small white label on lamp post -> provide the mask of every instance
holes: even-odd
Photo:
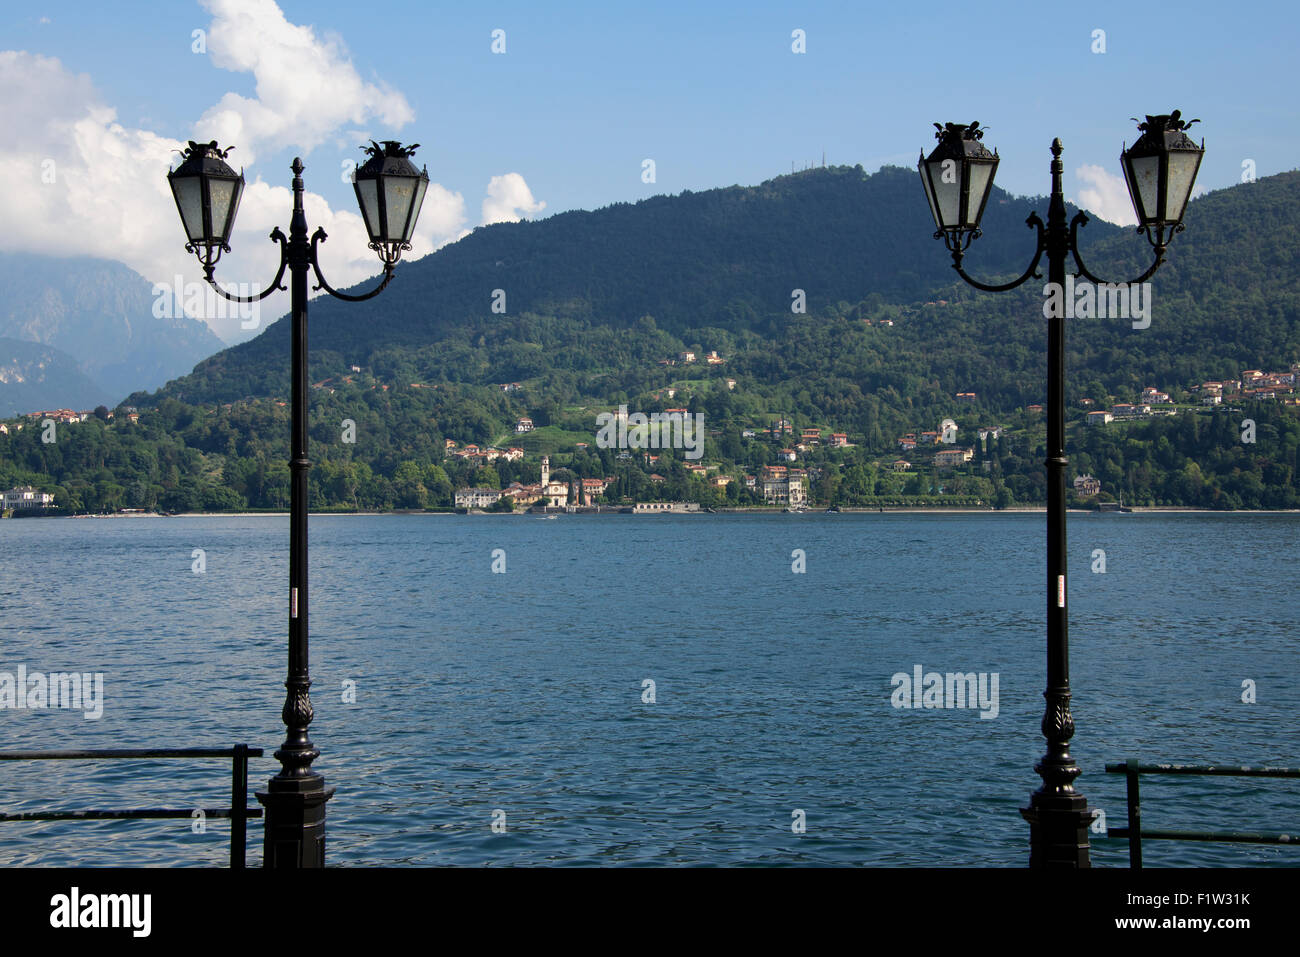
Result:
[[[1065,608],[1065,596],[1066,592],[1064,575],[1057,575],[1057,608]],[[296,607],[296,595],[295,597],[295,609]]]
[[[296,619],[298,616],[298,592],[296,587],[292,587],[290,595],[290,611],[291,619]]]

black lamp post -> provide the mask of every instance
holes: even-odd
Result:
[[[1066,546],[1064,421],[1064,308],[1048,317],[1047,578],[1047,664],[1046,709],[1041,728],[1047,742],[1046,754],[1035,767],[1043,782],[1021,813],[1030,825],[1031,867],[1086,867],[1090,865],[1088,832],[1091,816],[1086,800],[1072,785],[1080,770],[1068,751],[1075,724],[1070,710]],[[1052,141],[1052,190],[1046,227],[1035,211],[1026,222],[1037,231],[1036,251],[1026,272],[1011,283],[992,285],[973,280],[962,268],[963,253],[980,234],[979,224],[999,159],[980,143],[984,133],[976,122],[967,126],[951,123],[937,127],[938,148],[918,166],[937,232],[952,254],[954,268],[968,284],[991,293],[1013,289],[1042,274],[1035,271],[1044,253],[1048,257],[1048,280],[1059,299],[1064,286],[1067,253],[1074,259],[1078,275],[1100,286],[1105,283],[1089,272],[1078,254],[1077,230],[1088,223],[1087,215],[1079,211],[1067,225],[1062,183],[1061,140]],[[1170,115],[1147,116],[1139,140],[1121,154],[1123,170],[1139,221],[1138,232],[1144,234],[1156,252],[1152,266],[1130,284],[1145,282],[1159,268],[1174,234],[1184,229],[1182,219],[1203,152],[1184,132],[1195,121],[1183,121],[1176,110]]]
[[[409,244],[428,183],[427,171],[417,170],[408,158],[416,149],[391,141],[365,148],[371,158],[353,174],[353,182],[371,243],[383,263],[384,278],[376,288],[360,297],[341,293],[329,286],[320,270],[316,245],[328,237],[319,227],[309,240],[303,205],[303,165],[298,157],[292,162],[294,199],[289,238],[276,226],[269,238],[280,243],[281,261],[272,285],[254,297],[231,296],[218,286],[212,273],[223,252],[229,252],[229,239],[245,180],[224,162],[228,153],[214,143],[189,143],[182,164],[167,174],[187,236],[186,250],[197,255],[208,283],[227,300],[246,303],[260,301],[279,289],[286,267],[290,272],[292,335],[292,405],[291,514],[288,672],[282,717],[287,730],[285,742],[275,753],[283,768],[257,796],[265,808],[264,865],[279,868],[324,866],[325,805],[334,792],[310,766],[319,753],[309,738],[308,727],[313,718],[308,659],[308,439],[306,398],[308,377],[307,319],[308,269],[314,272],[319,289],[346,301],[361,301],[379,294],[392,280],[394,267]]]

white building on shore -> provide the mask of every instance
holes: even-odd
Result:
[[[455,491],[455,508],[475,509],[480,509],[492,506],[501,498],[502,493],[498,490],[479,488],[466,488]]]
[[[0,494],[0,501],[3,509],[8,510],[41,509],[53,507],[54,497],[51,493],[41,492],[30,486],[13,488]]]

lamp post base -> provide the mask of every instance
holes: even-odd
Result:
[[[1088,831],[1092,821],[1092,813],[1085,798],[1079,795],[1072,797],[1041,797],[1037,793],[1031,796],[1031,806],[1020,810],[1023,818],[1030,824],[1030,868],[1073,869],[1091,867]]]
[[[265,809],[264,830],[264,867],[281,869],[318,868],[325,866],[325,832],[326,802],[335,794],[335,788],[326,788],[323,776],[312,774],[301,777],[276,776],[269,780],[266,791],[256,791],[256,797]]]

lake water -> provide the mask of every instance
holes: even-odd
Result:
[[[1028,829],[1018,812],[1036,786],[1044,683],[1044,517],[1040,514],[691,516],[324,516],[311,518],[313,740],[323,753],[315,766],[338,791],[328,806],[328,862],[334,865],[1025,865]],[[277,768],[286,638],[288,517],[0,521],[0,672],[103,672],[106,687],[99,721],[70,710],[0,710],[0,748],[262,746],[268,754],[250,766],[250,796]],[[1124,824],[1124,779],[1102,768],[1125,757],[1191,763],[1300,764],[1293,515],[1078,515],[1069,517],[1072,676],[1080,789],[1115,827]],[[0,763],[0,809],[221,806],[229,800],[228,761]],[[229,830],[218,820],[196,835],[188,819],[156,822],[0,823],[0,864],[224,865]],[[1295,781],[1148,777],[1143,780],[1144,825],[1184,829],[1297,830]],[[895,709],[891,676],[923,670],[998,674],[998,716],[982,719],[978,709]],[[1147,842],[1147,865],[1300,865],[1297,848]],[[1127,866],[1124,841],[1093,841],[1096,865]],[[261,824],[249,824],[249,865],[261,863]],[[1244,680],[1255,682],[1257,702],[1242,703]],[[492,573],[494,549],[504,550],[505,573]],[[1106,573],[1092,572],[1096,548],[1105,551]],[[792,572],[794,550],[804,551],[806,572]],[[355,682],[356,703],[343,702],[344,682]],[[205,571],[194,573],[194,549],[204,549]],[[654,680],[654,703],[643,702],[643,681]],[[505,812],[505,834],[491,828],[495,811]],[[800,810],[807,832],[791,830]]]

